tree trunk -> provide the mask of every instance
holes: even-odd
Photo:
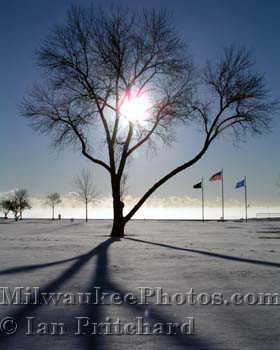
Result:
[[[113,224],[111,233],[111,237],[123,237],[124,235],[124,228],[127,221],[125,219],[123,215],[123,212],[124,204],[121,200],[120,191],[120,179],[118,178],[113,178],[112,181],[113,206],[113,213],[114,215],[113,220]]]
[[[52,205],[52,220],[54,220],[54,205]]]
[[[123,209],[124,205],[122,201],[118,200],[120,201],[115,202],[114,200],[114,213],[113,224],[111,233],[111,237],[123,237],[124,235],[124,229],[126,222],[123,216]]]

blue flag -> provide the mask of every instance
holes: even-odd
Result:
[[[245,187],[245,179],[244,179],[240,181],[236,183],[235,189],[236,188],[237,189],[243,187]]]

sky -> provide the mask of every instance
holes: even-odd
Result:
[[[97,188],[103,196],[109,196],[111,191],[108,177],[102,169],[93,166],[70,148],[60,152],[50,149],[51,138],[36,134],[28,125],[26,120],[19,115],[18,106],[29,85],[40,78],[40,72],[36,64],[36,51],[55,24],[63,22],[68,8],[71,4],[90,5],[93,1],[81,0],[72,1],[60,0],[5,0],[0,2],[0,41],[1,45],[0,66],[0,193],[17,188],[27,188],[33,197],[44,197],[50,192],[58,191],[63,194],[73,191],[73,179],[84,167],[93,169]],[[102,3],[129,6],[133,5],[142,8],[163,8],[171,11],[173,15],[174,25],[188,45],[196,64],[201,65],[208,59],[215,58],[222,48],[232,43],[244,46],[251,51],[256,62],[257,69],[265,74],[267,82],[273,96],[279,97],[280,93],[279,64],[280,60],[280,47],[279,42],[280,32],[279,21],[280,5],[279,1],[245,0],[241,1],[205,0],[143,0],[138,3],[126,0],[116,0]],[[205,177],[205,197],[216,204],[221,194],[220,182],[208,183],[209,177],[222,168],[224,169],[225,203],[243,202],[243,190],[234,190],[234,184],[246,175],[248,180],[248,192],[249,202],[267,208],[280,206],[280,191],[276,186],[280,171],[279,159],[280,133],[279,115],[275,115],[272,133],[256,138],[247,137],[247,143],[240,143],[237,148],[230,139],[221,138],[214,143],[201,161],[175,177],[156,192],[155,197],[164,198],[179,198],[200,199],[200,192],[191,187]],[[189,159],[200,145],[197,133],[179,130],[177,143],[170,149],[162,147],[156,156],[147,156],[141,151],[129,168],[129,192],[132,197],[139,197],[156,180],[176,166]]]

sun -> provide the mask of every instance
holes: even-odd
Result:
[[[138,89],[134,88],[126,91],[123,102],[120,108],[121,114],[128,120],[134,123],[142,123],[146,121],[149,116],[149,111],[151,104],[149,97],[147,93]]]

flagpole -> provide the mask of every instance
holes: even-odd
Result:
[[[248,219],[247,214],[247,207],[248,209],[247,200],[247,182],[246,175],[244,178],[245,182],[244,180],[245,186],[244,185],[245,195],[245,213],[246,223],[247,221],[247,217]]]
[[[222,221],[224,221],[224,180],[223,167],[221,171],[222,173]]]
[[[202,222],[204,222],[204,188],[203,177],[201,181],[202,187],[201,187],[202,189]]]

